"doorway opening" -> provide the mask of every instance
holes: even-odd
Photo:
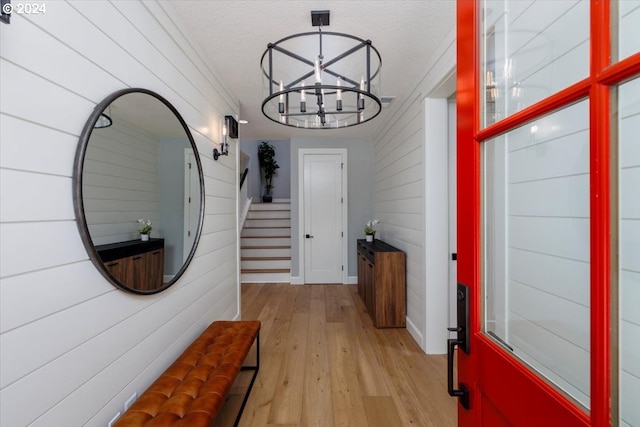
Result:
[[[424,168],[425,232],[424,239],[425,316],[421,344],[426,354],[444,354],[447,350],[447,327],[455,324],[456,308],[456,214],[456,200],[455,131],[456,127],[455,114],[455,71],[451,71],[438,87],[424,101]]]

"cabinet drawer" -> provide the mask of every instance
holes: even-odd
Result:
[[[358,252],[364,257],[372,263],[375,263],[375,253],[373,249],[365,242],[358,242]]]

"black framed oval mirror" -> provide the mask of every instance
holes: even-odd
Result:
[[[184,120],[174,106],[159,94],[145,89],[133,88],[116,91],[98,104],[84,126],[76,152],[73,176],[73,197],[76,219],[83,242],[91,260],[105,278],[120,289],[139,294],[152,294],[167,289],[184,273],[195,252],[201,232],[204,213],[204,184],[201,162],[192,136]]]

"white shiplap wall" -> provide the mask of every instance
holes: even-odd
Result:
[[[446,138],[442,141],[425,141],[424,114],[425,98],[434,92],[455,67],[455,29],[453,29],[440,46],[422,76],[416,83],[411,95],[404,104],[397,106],[394,114],[374,140],[374,189],[373,193],[374,217],[383,221],[379,225],[379,238],[406,252],[407,312],[407,329],[424,350],[427,340],[427,323],[431,320],[427,316],[427,283],[429,279],[425,266],[426,258],[426,240],[429,234],[426,223],[426,173],[425,144],[443,143],[447,144]],[[445,297],[444,301],[433,301],[434,304],[445,305],[449,304]],[[442,283],[445,295],[448,284]],[[447,248],[443,248],[446,262]],[[446,332],[446,324],[442,324],[442,330]],[[444,99],[452,93],[442,94]],[[447,336],[443,335],[443,344]],[[443,108],[446,112],[446,101]]]
[[[224,115],[238,113],[238,104],[199,55],[200,50],[161,2],[48,1],[45,15],[13,15],[11,25],[0,25],[0,212],[0,426],[105,426],[134,392],[140,393],[211,320],[239,316],[238,291],[236,209],[237,205],[235,145],[230,155],[214,162],[211,155]],[[157,92],[169,100],[182,114],[194,137],[203,165],[206,200],[203,233],[193,261],[183,277],[167,291],[153,296],[132,295],[113,288],[94,268],[83,247],[74,218],[71,185],[73,159],[80,132],[93,107],[111,92],[128,87],[143,87]],[[199,132],[205,128],[212,129],[211,135]]]
[[[620,274],[619,283],[620,319],[619,323],[620,345],[620,377],[619,381],[620,393],[620,425],[624,427],[633,426],[640,426],[640,409],[637,403],[640,399],[640,225],[640,138],[640,77],[621,86],[619,92],[619,181],[620,185],[619,198],[619,262]]]
[[[506,341],[514,347],[514,352],[586,406],[589,407],[590,349],[590,321],[589,152],[588,109],[590,104],[585,100],[509,132],[505,138],[507,152],[506,163],[506,221],[499,221],[505,232],[505,258],[488,261],[505,271],[504,288],[506,295],[505,313]]]
[[[141,129],[136,129],[121,119],[114,119],[112,126],[92,131],[91,141],[86,150],[83,173],[83,201],[87,225],[94,244],[99,245],[124,241],[139,238],[137,218],[146,218],[150,219],[156,232],[153,237],[157,237],[157,230],[163,225],[159,223],[159,172],[158,161],[160,144],[159,137]],[[176,171],[181,177],[183,171]],[[177,119],[176,126],[181,126]]]
[[[625,58],[635,53],[640,52],[640,27],[637,22],[640,22],[640,0],[624,0],[617,3],[618,10],[619,30],[618,43],[618,54],[619,58]]]
[[[498,89],[495,101],[497,118],[502,119],[586,77],[589,72],[589,0],[557,0],[552,2],[536,0],[504,1],[490,1],[487,5],[488,15],[485,20],[486,31],[494,31],[494,49],[486,49],[495,52],[495,58],[486,58],[490,62],[494,60],[493,78]]]

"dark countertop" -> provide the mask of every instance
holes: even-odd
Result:
[[[107,262],[123,258],[164,248],[164,238],[150,238],[150,241],[143,241],[139,239],[114,243],[96,246],[95,248],[103,262]]]

